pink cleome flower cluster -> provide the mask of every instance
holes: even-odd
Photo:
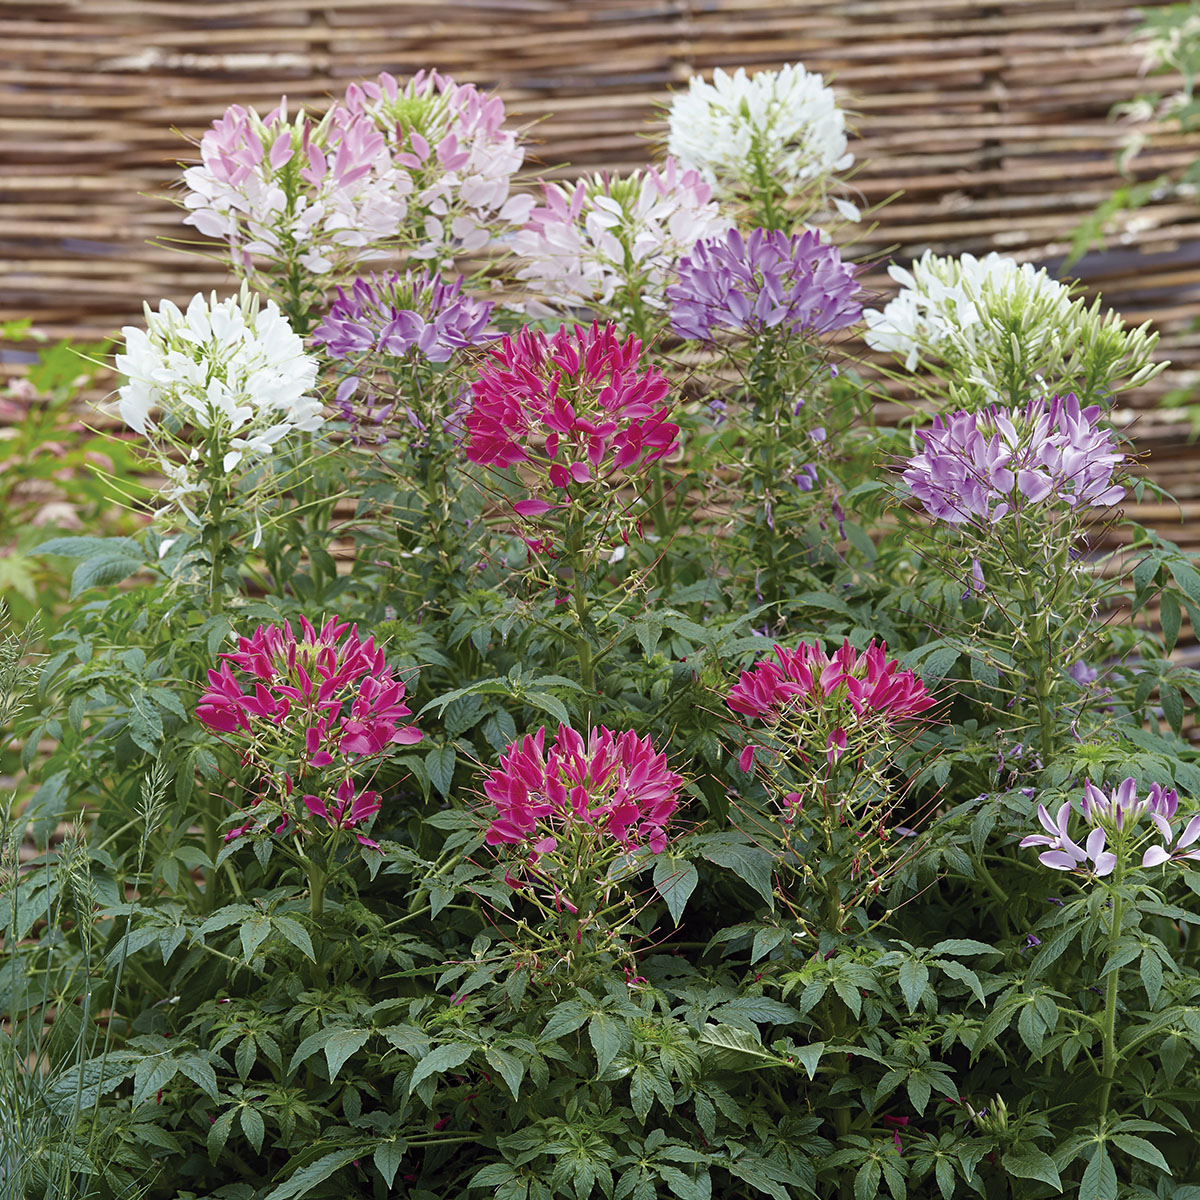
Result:
[[[376,81],[350,85],[344,99],[317,121],[303,113],[289,121],[285,99],[265,117],[235,104],[201,137],[201,163],[184,171],[186,223],[229,244],[237,270],[253,272],[255,255],[289,270],[295,263],[314,276],[342,276],[358,261],[379,256],[399,242],[407,242],[415,258],[446,258],[483,247],[496,229],[522,225],[532,207],[532,197],[510,195],[511,180],[524,158],[515,134],[503,129],[504,102],[440,74],[421,71],[403,87],[386,72]]]
[[[291,797],[294,774],[307,783],[331,777],[338,782],[321,789],[335,799],[311,792],[302,795],[307,810],[334,828],[354,828],[380,808],[376,792],[357,792],[352,770],[360,760],[384,753],[393,745],[413,744],[421,739],[421,732],[403,720],[412,714],[405,704],[405,685],[394,677],[373,637],[361,640],[355,627],[330,619],[318,630],[302,616],[298,635],[287,620],[280,626],[259,626],[251,637],[239,637],[236,650],[222,655],[219,667],[208,672],[208,685],[196,709],[198,720],[214,731],[252,739],[246,758],[271,775],[283,761],[293,768],[284,774],[284,794]],[[252,821],[230,835],[236,836],[256,824]]]
[[[513,742],[484,782],[484,793],[496,809],[484,839],[489,846],[522,845],[529,849],[531,863],[556,850],[560,842],[578,832],[609,839],[626,854],[644,846],[657,855],[667,847],[667,827],[678,806],[682,777],[667,768],[665,754],[655,752],[650,740],[628,730],[615,734],[602,726],[590,729],[587,738],[565,724],[558,729],[553,745],[546,750],[546,728]]]
[[[637,472],[675,449],[679,427],[666,420],[668,381],[655,367],[639,370],[641,343],[631,336],[622,342],[611,325],[562,328],[549,340],[541,331],[526,327],[494,349],[472,386],[472,403],[466,419],[466,457],[477,464],[502,469],[521,464],[531,477],[532,498],[514,506],[524,515],[537,515],[555,506],[544,498],[551,488],[563,494],[575,486],[619,480]]]
[[[847,641],[830,657],[819,643],[800,643],[794,651],[775,645],[777,663],[765,658],[743,673],[727,695],[727,704],[736,713],[774,723],[792,706],[821,708],[832,698],[844,698],[858,717],[877,717],[888,723],[916,717],[936,703],[914,671],[901,671],[897,661],[886,657],[886,645],[872,642],[859,654]]]

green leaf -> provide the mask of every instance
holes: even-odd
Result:
[[[602,1075],[620,1050],[623,1042],[621,1028],[613,1018],[603,1013],[599,1013],[592,1017],[588,1027],[589,1036],[597,1058],[597,1074]]]
[[[244,958],[248,963],[258,948],[271,933],[271,920],[267,915],[257,914],[245,920],[240,930],[240,936]]]
[[[403,1139],[397,1138],[377,1145],[373,1157],[374,1165],[379,1171],[387,1187],[391,1190],[398,1169],[402,1165],[407,1148],[407,1144]]]
[[[215,1071],[209,1062],[198,1054],[187,1054],[178,1059],[179,1071],[190,1079],[208,1095],[215,1102],[218,1098],[218,1089]]]
[[[457,755],[454,746],[441,746],[433,749],[427,754],[424,761],[432,786],[444,797],[449,796]]]
[[[349,1057],[362,1047],[371,1035],[371,1030],[341,1028],[332,1029],[323,1047],[329,1070],[329,1076],[331,1083]]]
[[[715,837],[703,839],[701,854],[708,861],[731,870],[758,893],[769,905],[774,906],[772,870],[774,861],[768,852],[759,847],[748,844],[732,835],[719,835]]]
[[[1181,607],[1177,598],[1169,592],[1164,592],[1161,598],[1161,620],[1166,651],[1169,655],[1173,650],[1177,642],[1181,626],[1182,616]]]
[[[923,682],[927,684],[937,682],[943,679],[956,664],[960,652],[956,647],[943,646],[929,654],[921,663],[918,670]]]
[[[697,868],[688,860],[679,856],[663,854],[657,856],[653,876],[654,887],[665,902],[674,924],[678,925],[686,905],[698,882]]]
[[[524,1072],[524,1065],[516,1056],[507,1052],[494,1047],[488,1047],[484,1054],[488,1063],[501,1075],[513,1096],[514,1100],[518,1098],[520,1085]]]
[[[145,563],[140,559],[117,555],[89,558],[80,563],[73,572],[69,599],[73,600],[86,590],[95,586],[105,586],[125,580],[142,568]]]
[[[179,1069],[178,1063],[173,1058],[155,1056],[144,1058],[139,1062],[134,1076],[134,1094],[132,1103],[135,1107],[154,1095],[175,1077]]]
[[[919,1004],[928,983],[929,974],[925,963],[909,959],[903,962],[899,971],[899,984],[910,1013],[914,1012]]]
[[[240,1121],[243,1131],[257,1154],[261,1154],[265,1133],[265,1124],[264,1119],[253,1104],[248,1104],[240,1111]]]
[[[1000,952],[990,945],[977,940],[956,938],[958,939],[946,939],[937,943],[932,949],[932,953],[938,955],[954,955],[958,956],[992,954],[999,956]],[[995,819],[994,813],[992,817],[993,823]]]
[[[419,1061],[409,1082],[409,1094],[422,1082],[430,1077],[453,1069],[463,1064],[471,1055],[473,1047],[465,1043],[450,1043],[436,1048]]]
[[[1046,1183],[1057,1189],[1061,1189],[1061,1181],[1053,1159],[1035,1146],[1024,1144],[1012,1148],[1005,1152],[1002,1159],[1002,1165],[1009,1174],[1022,1178],[1038,1180]]]
[[[285,938],[304,953],[310,960],[315,961],[315,955],[310,936],[305,928],[296,920],[290,917],[280,915],[273,918],[274,927]]]
[[[1098,1145],[1084,1173],[1079,1192],[1079,1200],[1117,1200],[1117,1178],[1115,1169],[1104,1145]]]
[[[360,1144],[350,1148],[343,1148],[326,1154],[309,1165],[297,1171],[267,1195],[266,1200],[298,1200],[343,1167],[348,1165],[356,1159],[364,1156],[368,1148]]]
[[[523,694],[522,699],[532,706],[548,713],[552,716],[561,724],[570,724],[570,716],[564,704],[557,698],[547,693],[539,691],[532,691]]]
[[[825,1043],[819,1042],[806,1046],[790,1049],[789,1054],[800,1062],[804,1067],[810,1079],[814,1078],[816,1069],[825,1047]]]
[[[1112,1140],[1116,1145],[1127,1153],[1152,1165],[1169,1175],[1171,1170],[1166,1160],[1157,1148],[1146,1139],[1128,1134],[1119,1133],[1114,1135]]]

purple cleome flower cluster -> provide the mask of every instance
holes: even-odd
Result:
[[[446,281],[437,273],[409,271],[402,275],[397,272],[357,279],[349,289],[337,288],[337,299],[311,337],[333,358],[342,359],[375,352],[395,359],[413,354],[435,363],[447,362],[457,350],[490,340],[486,329],[494,308],[490,301],[481,300],[463,291],[463,280]]]
[[[954,524],[995,522],[1012,513],[1046,501],[1072,507],[1105,507],[1119,502],[1125,490],[1112,482],[1113,470],[1125,457],[1116,449],[1111,432],[1098,428],[1099,405],[1081,409],[1074,394],[1031,402],[1024,411],[992,409],[979,413],[958,412],[946,418],[936,416],[931,429],[918,431],[924,445],[921,452],[909,459],[903,477],[931,517]]]
[[[1057,870],[1080,871],[1095,877],[1110,875],[1118,865],[1118,851],[1128,847],[1135,827],[1145,815],[1163,838],[1163,844],[1149,846],[1142,855],[1141,866],[1148,869],[1168,862],[1200,859],[1200,847],[1192,848],[1200,838],[1200,814],[1194,815],[1177,835],[1174,823],[1178,806],[1177,792],[1153,782],[1139,800],[1137,782],[1131,776],[1107,793],[1086,780],[1080,808],[1091,829],[1082,847],[1070,836],[1071,804],[1066,800],[1052,819],[1044,805],[1038,805],[1038,818],[1045,832],[1028,836],[1021,840],[1020,847],[1041,846],[1047,847],[1038,857],[1042,864]],[[1107,848],[1111,838],[1115,849]]]
[[[828,333],[850,326],[861,318],[862,310],[855,268],[842,262],[839,248],[824,243],[816,230],[788,237],[780,231],[757,228],[745,239],[736,229],[719,238],[699,242],[679,264],[676,282],[667,288],[673,330],[682,337],[710,342],[720,330],[753,335],[769,329],[798,333]]]

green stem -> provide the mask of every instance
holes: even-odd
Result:
[[[312,985],[317,988],[322,983],[324,976],[322,941],[319,936],[319,928],[323,914],[328,875],[313,859],[307,861],[307,873],[310,895],[310,911],[314,929],[314,933],[318,935],[314,942],[314,959],[309,965],[309,974]]]
[[[1116,1008],[1120,967],[1110,972],[1106,986],[1104,1015],[1102,1029],[1103,1061],[1103,1084],[1100,1100],[1100,1116],[1102,1120],[1106,1116],[1117,1067],[1116,1038]],[[1109,958],[1115,953],[1117,944],[1120,938],[1123,920],[1123,899],[1120,893],[1122,871],[1122,859],[1118,856],[1111,896],[1112,908],[1109,941]]]
[[[572,534],[569,545],[572,605],[576,620],[577,629],[574,638],[580,673],[580,681],[590,702],[595,691],[592,647],[587,632],[587,573],[581,569],[582,552],[580,531]]]

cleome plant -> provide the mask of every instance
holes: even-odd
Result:
[[[124,536],[87,524],[22,551],[49,570],[70,570],[69,599],[0,645],[6,800],[0,863],[0,1187],[11,1200],[667,1200],[1049,1200],[1200,1200],[1200,763],[1189,731],[1200,700],[1200,676],[1172,653],[1200,624],[1200,571],[1184,552],[1119,507],[1152,491],[1112,418],[1117,396],[1159,372],[1154,339],[1031,266],[993,255],[895,264],[899,296],[874,311],[842,232],[857,220],[846,118],[832,87],[799,67],[694,81],[664,112],[663,161],[628,175],[523,186],[524,145],[497,98],[435,72],[356,83],[322,115],[230,108],[204,136],[179,196],[188,223],[229,263],[229,295],[161,302],[121,335],[113,478],[141,500]]]

